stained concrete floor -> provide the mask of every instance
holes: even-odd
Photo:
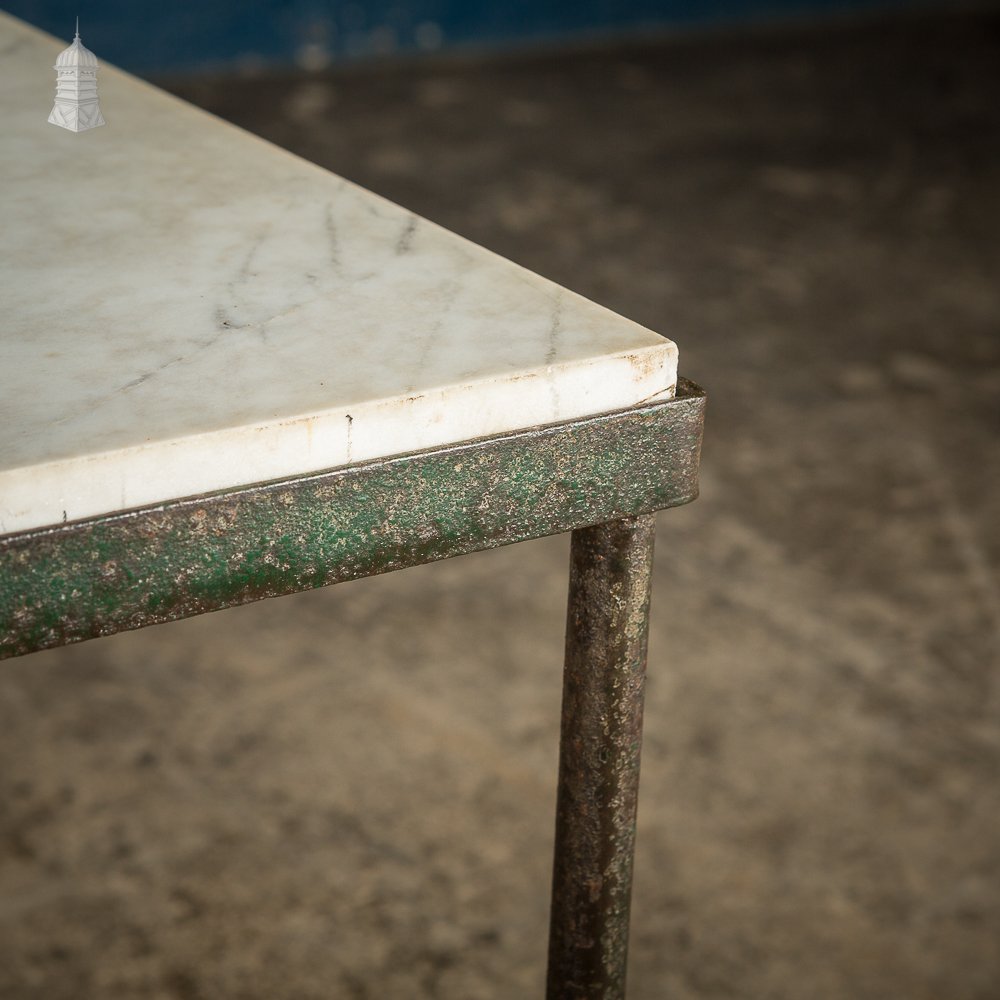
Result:
[[[701,500],[660,519],[630,975],[631,998],[997,1000],[1000,991],[1000,138],[1000,16],[972,13],[498,59],[437,61],[278,78],[173,81],[177,92],[675,338],[685,371],[711,391]],[[7,662],[0,671],[0,992],[6,1000],[311,1000],[315,998],[516,998],[540,995],[544,964],[567,542],[556,538]]]

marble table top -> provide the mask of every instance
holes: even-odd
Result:
[[[98,69],[98,88],[106,126],[77,134],[47,123],[55,90],[54,56],[67,45],[0,13],[0,533],[9,533],[623,408],[671,396],[676,380],[676,348],[671,342],[332,174],[108,66]]]

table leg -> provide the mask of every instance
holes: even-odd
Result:
[[[548,1000],[619,1000],[624,997],[641,739],[655,515],[645,515],[574,531],[572,539],[547,993]]]

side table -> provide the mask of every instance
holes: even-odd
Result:
[[[695,499],[704,405],[702,390],[676,375],[677,348],[666,340],[345,181],[106,66],[98,74],[106,128],[74,135],[45,123],[59,42],[0,14],[0,91],[6,134],[0,149],[4,323],[0,338],[0,657],[11,656],[565,531],[572,537],[548,986],[549,998],[624,996],[655,511]]]

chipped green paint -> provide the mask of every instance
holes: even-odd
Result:
[[[705,394],[682,379],[676,400],[347,468],[294,480],[260,485],[47,529],[0,537],[0,658],[420,564],[686,503],[695,497]]]

